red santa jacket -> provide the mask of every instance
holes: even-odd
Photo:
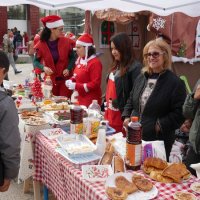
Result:
[[[92,59],[89,58],[87,65],[81,64],[81,62],[79,62],[80,58],[79,57],[74,71],[73,78],[72,78],[76,83],[76,85],[75,90],[78,91],[78,100],[81,105],[84,105],[88,107],[92,102],[92,100],[96,99],[101,106],[101,94],[102,96],[101,89],[101,85],[102,69],[102,65],[99,59],[95,57],[91,56]]]
[[[69,79],[69,75],[68,77],[64,77],[63,74],[63,70],[67,68],[68,65],[70,52],[72,49],[71,43],[69,39],[64,37],[60,37],[58,40],[58,48],[59,58],[56,64],[54,63],[53,58],[51,54],[50,50],[46,42],[42,41],[40,41],[33,47],[36,49],[38,58],[42,58],[44,66],[46,66],[50,68],[54,73],[50,76],[54,84],[55,83],[56,77],[61,77],[66,80]]]

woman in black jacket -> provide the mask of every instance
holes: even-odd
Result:
[[[130,97],[124,109],[122,116],[124,120],[124,125],[127,126],[130,120],[130,116],[139,116],[142,126],[142,139],[146,141],[164,140],[166,152],[167,159],[168,159],[173,143],[175,139],[175,129],[179,128],[182,123],[184,119],[182,112],[182,107],[186,96],[186,92],[184,83],[173,73],[169,69],[171,66],[171,51],[169,45],[163,40],[161,38],[153,40],[146,44],[143,51],[144,63],[144,67],[143,72],[136,80],[130,95]]]
[[[132,43],[129,37],[126,33],[119,33],[111,37],[111,52],[113,59],[113,63],[109,73],[108,78],[106,92],[106,104],[105,119],[109,120],[109,125],[114,128],[117,132],[122,132],[123,122],[121,117],[124,107],[126,103],[135,80],[141,70],[141,63],[135,60],[133,52]]]

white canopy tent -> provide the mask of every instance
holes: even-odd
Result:
[[[7,6],[23,4],[31,4],[39,7],[42,8],[50,10],[57,10],[68,7],[74,7],[81,8],[81,9],[94,11],[99,10],[111,8],[114,8],[122,11],[129,12],[150,11],[156,14],[164,16],[171,14],[175,12],[181,12],[193,17],[200,16],[200,1],[196,0],[140,0],[57,0],[55,1],[45,0],[2,0],[0,2],[0,6]]]

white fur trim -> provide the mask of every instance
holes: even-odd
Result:
[[[73,40],[77,37],[74,36],[69,37],[69,38]]]
[[[86,92],[89,92],[88,87],[87,89],[87,84],[85,82],[83,85]]]
[[[47,28],[56,28],[62,26],[64,26],[64,23],[62,19],[59,20],[54,22],[47,22],[46,25]]]
[[[76,43],[77,44],[84,46],[93,46],[93,44],[91,43],[87,43],[77,40]]]

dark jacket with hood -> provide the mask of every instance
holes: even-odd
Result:
[[[18,126],[19,120],[16,108],[12,98],[9,96],[0,88],[0,163],[2,164],[0,168],[0,180],[3,180],[3,178],[11,179],[15,178],[18,174],[19,167],[20,161],[20,140],[21,142]]]
[[[123,112],[122,117],[139,116],[142,126],[142,139],[146,141],[164,140],[167,157],[168,159],[171,149],[172,145],[175,139],[175,129],[179,128],[184,120],[182,113],[182,108],[186,95],[185,85],[172,71],[167,70],[159,75],[157,82],[154,89],[151,94],[144,108],[143,113],[140,112],[141,109],[140,104],[141,96],[146,86],[148,80],[149,74],[146,72],[139,75],[135,82],[129,98]],[[155,128],[156,122],[160,127],[160,132],[156,134]]]

